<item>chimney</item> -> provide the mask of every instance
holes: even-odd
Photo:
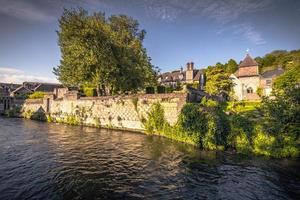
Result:
[[[191,62],[190,65],[190,69],[193,70],[194,68],[194,62]]]
[[[188,62],[186,65],[188,71],[189,70],[190,70],[191,63]]]

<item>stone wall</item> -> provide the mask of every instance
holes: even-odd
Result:
[[[45,99],[33,100],[26,100],[23,105],[22,112],[44,112],[50,115],[54,121],[61,122],[75,118],[85,125],[120,128],[134,130],[144,130],[142,120],[147,118],[147,113],[153,103],[158,102],[163,106],[166,120],[171,124],[175,124],[181,109],[186,102],[187,98],[187,94],[178,94],[174,93],[168,94],[151,94],[139,95],[117,96],[93,97],[81,97],[80,99],[76,92],[69,92],[62,98],[55,98],[55,95],[48,95],[43,98]]]

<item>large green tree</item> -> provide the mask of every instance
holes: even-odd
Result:
[[[91,15],[86,11],[82,9],[74,10],[69,10],[65,9],[59,21],[58,41],[61,51],[61,58],[60,65],[54,69],[54,73],[63,84],[73,86],[81,87],[87,85],[97,88],[97,94],[128,92],[126,91],[135,91],[155,82],[155,71],[146,52],[142,44],[145,34],[145,30],[140,30],[138,22],[132,18],[124,15],[114,15],[106,19],[104,13],[95,13]]]
[[[215,67],[209,66],[206,71],[207,80],[206,83],[205,89],[209,94],[216,95],[222,95],[228,97],[232,89],[232,82],[230,78],[229,79],[230,73],[226,72],[226,71],[225,67],[221,66],[213,66]]]
[[[226,71],[231,74],[237,71],[238,67],[238,66],[237,62],[233,59],[230,59],[226,64]]]

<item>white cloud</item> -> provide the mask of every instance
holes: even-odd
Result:
[[[244,16],[260,11],[267,9],[272,2],[272,0],[204,0],[187,0],[183,1],[177,0],[159,0],[161,1],[154,0],[146,1],[148,0],[143,0],[146,6],[146,10],[150,15],[158,18],[164,21],[174,21],[182,15],[198,15],[204,18],[209,19],[213,21],[218,25],[219,29],[216,33],[221,34],[226,31],[232,31],[236,34],[238,34],[257,45],[265,44],[266,42],[262,37],[259,31],[255,30],[253,26],[246,22],[235,26],[236,21],[240,19]]]
[[[0,82],[11,83],[22,83],[26,81],[41,82],[54,83],[58,83],[58,81],[56,79],[47,77],[44,77],[37,74],[29,74],[23,71],[18,69],[5,67],[0,67]]]
[[[50,21],[55,20],[55,17],[51,15],[44,11],[43,11],[34,4],[28,1],[12,0],[0,0],[0,13],[3,14],[21,19],[25,19],[35,21],[39,21],[46,22]]]
[[[266,43],[266,42],[262,37],[260,33],[256,31],[252,25],[246,23],[242,24],[236,25],[233,27],[235,31],[233,32],[236,34],[241,34],[247,39],[257,45],[261,45]]]

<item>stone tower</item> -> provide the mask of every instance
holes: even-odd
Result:
[[[260,84],[260,78],[258,64],[249,54],[247,54],[243,61],[240,64],[238,70],[234,73],[235,79],[233,79],[234,84],[235,84],[234,88],[235,94],[239,100],[255,100],[260,99],[256,92]]]

